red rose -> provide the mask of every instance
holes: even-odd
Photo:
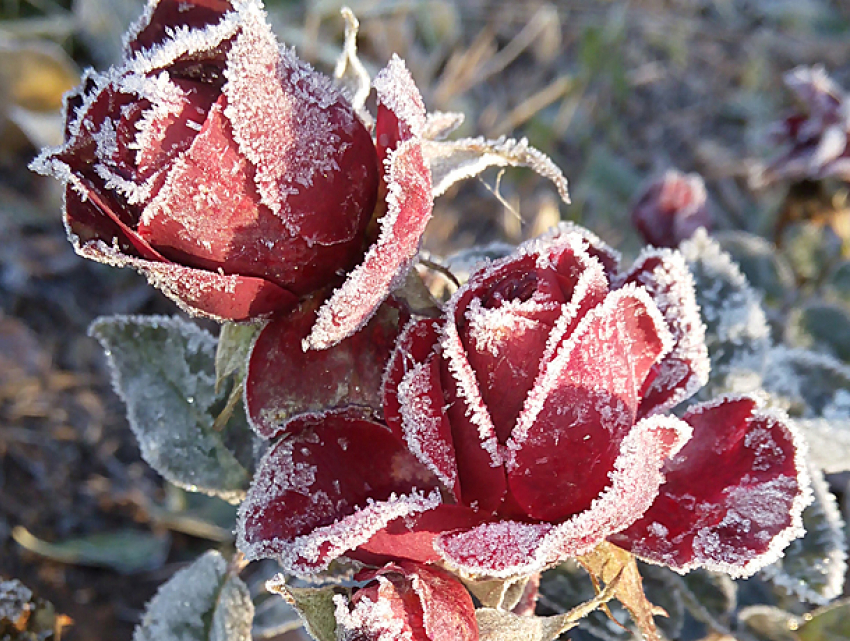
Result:
[[[681,242],[691,237],[699,227],[712,228],[713,219],[707,207],[707,193],[703,179],[697,174],[684,174],[675,170],[669,170],[659,179],[651,183],[642,193],[632,208],[631,215],[632,222],[646,242],[657,247],[676,247]]]
[[[800,514],[809,496],[796,438],[783,420],[759,411],[751,399],[729,398],[689,408],[681,420],[664,412],[691,396],[707,380],[708,362],[692,281],[680,254],[667,250],[646,250],[629,272],[619,274],[614,253],[588,234],[565,226],[548,236],[521,246],[514,255],[480,269],[452,296],[443,319],[412,321],[402,334],[385,378],[384,423],[339,411],[293,421],[265,458],[240,513],[239,542],[249,558],[276,556],[290,572],[314,572],[342,553],[374,565],[392,557],[443,563],[460,573],[499,577],[530,574],[568,557],[586,554],[606,538],[648,559],[683,571],[700,565],[744,577],[777,557],[786,544],[801,533]]]
[[[846,181],[850,180],[850,109],[845,91],[829,77],[821,65],[810,67],[798,67],[787,73],[784,79],[785,83],[795,94],[804,109],[790,114],[783,120],[771,126],[771,132],[774,142],[784,147],[783,151],[755,176],[753,182],[760,187],[784,180],[796,181],[809,180],[821,180],[830,176]]]
[[[345,641],[382,641],[386,639],[414,641],[477,641],[479,637],[474,605],[468,592],[459,580],[447,572],[436,567],[407,562],[391,563],[375,570],[365,570],[357,575],[357,580],[371,582],[354,592],[349,605],[340,597],[336,597],[337,637]]]
[[[377,144],[334,84],[277,43],[258,0],[199,2],[165,0],[152,4],[128,37],[121,65],[102,73],[88,71],[80,88],[67,97],[65,144],[41,154],[32,167],[66,182],[64,216],[71,239],[80,255],[111,264],[135,267],[189,312],[224,320],[247,320],[292,307],[306,295],[341,285],[349,272],[374,276],[368,297],[346,313],[359,315],[348,324],[324,322],[325,346],[350,334],[372,314],[418,248],[419,236],[431,210],[430,175],[422,162],[416,164],[416,140],[397,152],[416,132],[405,119],[425,118],[419,94],[399,60],[381,75],[399,84],[393,99],[407,98],[401,107],[379,90],[380,109]],[[387,203],[379,202],[382,161],[386,160]],[[380,237],[369,224],[374,215],[385,214]],[[387,235],[406,237],[388,249]],[[378,269],[364,263],[378,253]],[[398,180],[408,180],[402,195]]]

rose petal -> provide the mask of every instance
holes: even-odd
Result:
[[[387,366],[382,387],[382,392],[384,415],[385,422],[399,437],[403,439],[402,421],[397,392],[398,386],[409,369],[418,363],[423,363],[436,348],[439,341],[439,331],[440,322],[435,319],[424,319],[409,322],[399,336],[391,359]]]
[[[160,263],[149,261],[133,260],[113,263],[119,266],[130,265],[146,276],[151,285],[159,289],[189,314],[207,317],[220,322],[226,321],[241,322],[256,320],[293,307],[297,302],[297,297],[290,292],[269,281],[259,278],[237,275],[223,275],[170,263]]]
[[[420,240],[431,214],[433,203],[430,194],[430,173],[423,159],[419,142],[414,139],[404,143],[390,155],[388,175],[389,192],[387,196],[388,211],[380,220],[381,230],[377,241],[369,250],[363,262],[350,272],[346,281],[321,308],[317,321],[304,346],[311,349],[325,349],[355,332],[369,319],[383,299],[402,282],[418,251]]]
[[[149,49],[173,38],[175,30],[182,28],[200,29],[219,22],[224,14],[232,10],[231,2],[224,0],[160,0],[156,2],[149,2],[144,14],[129,30],[125,38],[125,55],[138,52],[144,49]]]
[[[335,246],[350,259],[352,250],[362,250],[361,239],[375,207],[380,174],[376,151],[370,135],[357,118],[349,104],[327,76],[318,73],[288,49],[280,48],[259,4],[239,4],[240,31],[228,52],[224,90],[227,100],[226,116],[232,125],[233,135],[241,153],[256,168],[255,182],[263,203],[285,224],[291,235],[302,239],[309,245]],[[353,263],[335,261],[338,268],[351,269]]]
[[[398,388],[398,397],[404,438],[410,451],[438,477],[456,500],[460,499],[460,491],[455,449],[452,440],[451,428],[445,409],[446,402],[442,390],[440,378],[440,362],[437,354],[433,354],[423,363],[414,365],[403,378]]]
[[[639,416],[664,412],[689,398],[707,383],[710,369],[710,362],[705,342],[705,330],[696,301],[693,279],[681,254],[667,249],[648,248],[642,252],[630,271],[622,279],[621,283],[633,283],[645,288],[662,313],[675,342],[670,352],[654,365],[642,393]]]
[[[500,443],[504,444],[508,439],[528,393],[538,375],[551,330],[561,313],[564,295],[559,284],[558,274],[550,268],[538,269],[534,256],[523,256],[496,265],[473,275],[451,314],[464,346],[467,359],[476,377],[481,398],[488,411]]]
[[[669,566],[682,574],[697,566],[725,572],[735,577],[745,577],[777,559],[789,542],[803,533],[800,514],[811,498],[799,440],[784,418],[757,411],[754,400],[746,398],[724,398],[691,408],[683,419],[694,427],[694,437],[664,468],[666,479],[654,504],[640,520],[610,540],[647,560]]]
[[[604,303],[587,314],[539,379],[531,393],[509,444],[508,482],[513,495],[529,516],[550,521],[557,521],[586,510],[607,485],[619,453],[622,440],[634,423],[640,391],[645,377],[656,360],[670,348],[672,340],[660,313],[644,291],[632,286],[610,294]]]
[[[393,520],[435,508],[441,503],[435,478],[408,453],[402,443],[383,425],[369,421],[352,412],[334,412],[322,417],[301,417],[299,425],[291,426],[292,436],[279,440],[264,457],[247,497],[239,510],[238,531],[239,547],[249,559],[276,557],[287,572],[310,573],[324,569],[330,561],[362,544]]]
[[[393,55],[387,66],[376,77],[373,83],[375,87],[378,101],[378,115],[376,121],[376,143],[380,160],[384,164],[389,154],[397,148],[401,142],[414,138],[421,138],[425,130],[427,118],[422,97],[404,63],[397,55]]]
[[[384,181],[387,187],[387,212],[379,219],[380,231],[377,241],[368,251],[362,263],[353,270],[344,284],[337,290],[320,311],[316,325],[305,343],[307,349],[325,349],[356,331],[368,320],[383,299],[396,287],[402,283],[419,249],[420,240],[432,212],[431,175],[423,156],[419,136],[424,128],[425,112],[419,92],[401,60],[394,56],[388,67],[377,76],[374,83],[378,93],[379,109],[377,129],[383,136],[379,135],[378,147],[385,169]]]
[[[551,564],[589,552],[606,537],[627,527],[646,512],[658,493],[658,488],[664,479],[661,468],[665,460],[677,452],[691,435],[691,428],[678,418],[653,416],[638,422],[622,440],[621,447],[611,473],[609,486],[602,491],[587,509],[558,524],[503,521],[489,523],[464,531],[444,534],[433,543],[450,568],[463,573],[500,578],[525,575],[541,571]],[[585,464],[579,459],[577,465]]]
[[[367,564],[376,565],[395,559],[403,558],[422,563],[437,562],[442,558],[433,545],[441,533],[470,528],[479,525],[486,519],[487,515],[463,505],[449,504],[443,503],[427,511],[393,521],[375,533],[367,542],[362,544],[347,556]]]
[[[298,308],[271,321],[256,338],[250,353],[245,384],[246,409],[250,422],[260,436],[269,439],[282,434],[291,416],[311,412],[321,412],[349,405],[379,409],[381,400],[381,377],[389,359],[402,322],[401,311],[386,303],[363,330],[331,348],[320,352],[304,352],[300,346],[313,324],[320,300],[311,298]]]

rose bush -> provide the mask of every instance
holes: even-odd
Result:
[[[61,147],[44,151],[32,168],[66,182],[64,221],[78,253],[108,264],[134,267],[188,311],[222,320],[248,321],[290,307],[309,294],[325,296],[350,273],[359,283],[370,281],[369,295],[337,304],[325,314],[317,346],[325,346],[351,333],[371,315],[418,249],[419,237],[431,210],[430,178],[417,140],[425,117],[419,94],[398,58],[376,79],[379,105],[375,141],[331,79],[318,73],[277,43],[258,0],[203,2],[155,1],[127,37],[122,63],[103,73],[88,71],[80,88],[65,98],[66,138]],[[381,235],[371,220],[383,216]]]
[[[292,419],[265,457],[240,512],[239,545],[249,558],[278,557],[290,573],[314,573],[342,554],[376,565],[393,558],[442,563],[455,571],[474,576],[507,577],[533,573],[567,557],[583,555],[607,539],[647,559],[682,571],[701,566],[745,577],[775,558],[801,530],[800,513],[810,497],[797,438],[782,418],[760,411],[749,398],[726,398],[689,408],[681,419],[664,413],[689,397],[707,381],[708,360],[691,278],[680,255],[669,250],[646,250],[629,272],[619,273],[615,253],[587,233],[567,226],[520,247],[515,254],[480,269],[451,297],[443,318],[412,321],[403,332],[385,375],[383,421],[354,408]]]
[[[373,570],[365,570],[356,575],[358,580],[370,582],[355,592],[348,604],[342,596],[335,597],[336,604],[337,638],[346,641],[380,641],[388,639],[414,641],[477,641],[479,637],[474,605],[468,591],[457,578],[440,568],[408,562],[398,562]]]

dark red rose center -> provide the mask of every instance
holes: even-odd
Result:
[[[504,302],[513,301],[525,302],[531,299],[538,287],[539,278],[536,271],[516,272],[507,274],[505,278],[497,283],[486,293],[481,296],[482,306],[489,309],[500,307]]]

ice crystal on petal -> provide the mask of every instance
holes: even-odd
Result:
[[[289,573],[308,574],[323,570],[335,558],[365,543],[393,520],[432,509],[440,505],[441,499],[432,475],[408,453],[386,427],[361,418],[357,413],[336,412],[323,417],[303,417],[301,430],[293,430],[293,436],[280,440],[265,456],[246,499],[239,510],[238,547],[251,559],[276,557]]]
[[[394,54],[385,68],[380,71],[373,81],[379,103],[389,109],[406,129],[400,132],[402,139],[415,138],[421,138],[426,127],[426,114],[424,104],[420,93],[408,71],[403,60]],[[387,141],[377,140],[379,147],[388,147]]]
[[[645,288],[661,311],[675,342],[673,348],[654,368],[655,375],[647,390],[643,391],[643,412],[650,411],[656,413],[668,410],[696,393],[709,379],[710,363],[705,342],[705,328],[701,320],[695,296],[693,279],[681,254],[667,249],[648,248],[643,251],[631,269],[623,278],[623,282],[633,282]]]
[[[635,425],[623,440],[608,486],[593,502],[589,508],[557,525],[519,523],[511,521],[488,523],[463,532],[443,534],[434,544],[450,567],[466,575],[504,578],[537,572],[552,564],[570,557],[587,553],[609,535],[627,527],[644,513],[652,503],[664,478],[661,472],[663,462],[678,452],[691,435],[691,428],[682,421],[673,417],[654,416],[644,419]]]
[[[398,387],[398,396],[405,440],[411,452],[433,472],[447,488],[457,493],[458,474],[455,459],[455,454],[445,413],[439,404],[443,398],[441,389],[435,389],[435,382],[439,382],[439,369],[436,361],[431,360],[414,366],[403,378]]]

